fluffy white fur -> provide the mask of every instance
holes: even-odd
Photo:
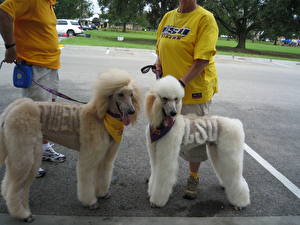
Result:
[[[79,151],[79,159],[77,165],[78,193],[78,197],[82,204],[91,208],[98,208],[97,197],[107,197],[110,184],[113,166],[119,144],[109,135],[104,126],[103,121],[107,111],[109,110],[114,113],[119,113],[127,117],[127,123],[131,117],[131,122],[135,122],[137,114],[139,111],[139,100],[140,94],[131,77],[127,72],[119,70],[110,70],[100,75],[96,83],[94,95],[87,105],[41,102],[35,102],[29,99],[20,99],[10,104],[0,116],[0,165],[5,162],[6,166],[6,170],[2,185],[1,191],[11,215],[23,219],[29,223],[33,220],[29,206],[29,190],[33,180],[41,162],[41,149],[43,136],[52,141]]]
[[[208,117],[198,117],[194,115],[190,115],[184,116],[180,114],[182,104],[181,100],[184,94],[184,90],[176,79],[170,76],[168,76],[159,80],[146,96],[145,110],[149,121],[149,125],[153,127],[158,127],[167,117],[171,117],[169,112],[173,112],[173,119],[175,119],[175,123],[170,131],[158,141],[151,143],[149,127],[147,127],[146,132],[148,152],[150,157],[151,173],[148,186],[148,193],[150,197],[150,204],[154,207],[163,207],[167,202],[177,179],[178,163],[179,152],[181,148],[186,148],[190,149],[201,144],[206,143],[208,147],[207,151],[210,161],[221,184],[225,189],[226,194],[229,201],[237,210],[250,204],[249,188],[242,174],[243,168],[243,148],[245,135],[242,124],[239,120],[216,116]]]

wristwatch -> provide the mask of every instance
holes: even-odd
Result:
[[[15,46],[17,44],[13,43],[11,44],[5,44],[5,48],[8,49]]]

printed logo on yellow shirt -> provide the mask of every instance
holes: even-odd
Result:
[[[162,31],[162,38],[177,39],[181,39],[183,37],[187,36],[190,31],[190,29],[186,27],[183,27],[181,28],[170,25],[165,25]]]

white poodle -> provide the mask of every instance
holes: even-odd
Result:
[[[29,190],[41,162],[42,137],[75,150],[79,151],[79,159],[77,165],[78,197],[82,204],[93,209],[98,207],[97,197],[109,198],[109,189],[114,162],[121,139],[124,126],[134,122],[140,109],[139,103],[140,93],[128,72],[117,70],[109,70],[101,75],[97,81],[93,98],[85,105],[43,102],[35,102],[26,98],[17,100],[9,105],[0,116],[0,165],[5,162],[6,170],[1,189],[2,194],[5,200],[10,214],[27,222],[34,221],[29,206]]]
[[[239,120],[216,116],[211,116],[199,117],[195,115],[190,115],[186,116],[180,115],[182,104],[182,98],[184,95],[184,90],[175,78],[171,76],[166,76],[156,82],[153,88],[147,93],[145,107],[146,112],[149,122],[149,126],[146,131],[148,152],[150,157],[151,171],[148,187],[148,193],[150,197],[150,203],[152,207],[163,207],[167,202],[177,178],[178,162],[179,153],[182,148],[190,149],[202,144],[207,144],[208,148],[207,152],[216,174],[221,184],[224,188],[229,201],[237,210],[250,204],[249,188],[242,174],[243,168],[243,157],[244,133],[242,124]]]

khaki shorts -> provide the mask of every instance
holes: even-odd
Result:
[[[180,156],[187,161],[192,162],[200,162],[205,161],[208,159],[206,151],[206,144],[199,146],[192,149],[188,149],[182,148],[180,152]],[[195,114],[199,116],[203,116],[208,114],[211,103],[211,101],[201,104],[186,104],[182,106],[182,109],[181,114],[185,115],[190,114]]]
[[[58,70],[54,69],[50,69],[45,67],[37,66],[32,66],[33,71],[33,75],[32,79],[36,81],[38,83],[46,87],[53,89],[57,91],[59,86],[58,85],[59,78],[58,74]],[[33,83],[32,84],[29,88],[23,88],[22,91],[22,96],[25,97],[33,99],[35,101],[51,101],[51,98],[56,100],[56,96],[50,93]]]

